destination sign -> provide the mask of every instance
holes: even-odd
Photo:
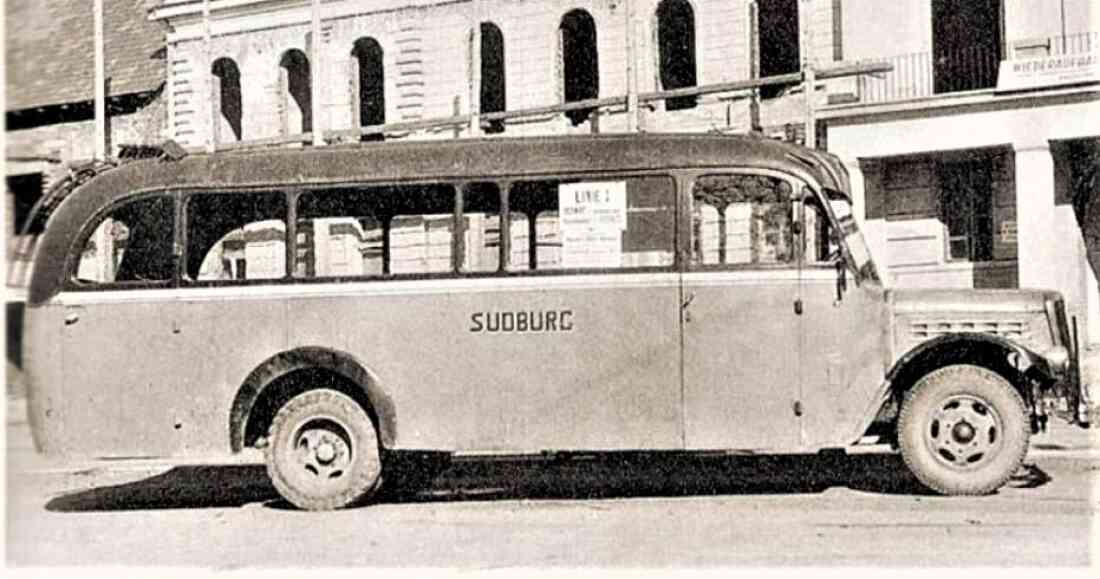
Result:
[[[562,244],[562,263],[564,267],[619,267],[622,263],[622,233],[627,227],[626,192],[626,181],[610,181],[606,182],[586,182],[562,184],[559,188],[559,215]]]

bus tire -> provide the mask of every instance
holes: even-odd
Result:
[[[277,412],[270,429],[269,444],[264,448],[268,475],[279,494],[294,506],[304,510],[327,510],[343,508],[364,502],[381,486],[382,464],[377,431],[366,411],[353,399],[342,393],[329,389],[316,389],[299,394],[290,400]]]
[[[898,437],[903,459],[916,478],[929,489],[945,495],[984,495],[996,491],[1019,469],[1027,452],[1029,435],[1026,407],[1019,393],[999,374],[979,366],[960,364],[940,368],[923,377],[906,393],[898,422]]]

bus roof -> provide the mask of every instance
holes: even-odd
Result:
[[[827,188],[842,190],[846,188],[829,165],[828,155],[766,138],[746,136],[683,134],[604,135],[414,141],[394,143],[370,143],[287,149],[268,149],[191,155],[174,163],[155,160],[133,162],[105,174],[88,184],[89,189],[105,189],[121,195],[156,189],[285,187],[417,179],[518,177],[563,173],[654,170],[663,168],[753,166],[798,173],[807,172]]]

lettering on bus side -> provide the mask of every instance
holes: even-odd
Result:
[[[491,311],[471,313],[469,331],[473,333],[537,333],[570,332],[574,329],[573,316],[573,310],[564,310],[532,311]]]

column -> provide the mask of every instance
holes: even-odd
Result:
[[[1019,284],[1021,288],[1040,288],[1063,289],[1053,287],[1057,276],[1057,267],[1052,250],[1059,232],[1055,230],[1054,207],[1054,166],[1048,141],[1015,144],[1015,173]]]
[[[483,56],[481,51],[482,45],[481,25],[483,18],[481,0],[473,0],[472,7],[470,49],[471,56],[470,61],[470,86],[469,103],[470,123],[469,128],[470,136],[482,136],[481,121],[481,92],[482,78],[481,73]]]
[[[311,75],[310,81],[312,125],[311,129],[313,146],[321,146],[325,144],[323,133],[327,125],[324,121],[327,109],[323,104],[323,95],[322,90],[323,84],[327,79],[323,50],[323,40],[321,30],[321,5],[320,0],[312,0],[311,5],[311,40],[309,44]]]
[[[1083,335],[1086,326],[1088,305],[1084,287],[1084,249],[1083,238],[1070,205],[1055,205],[1055,177],[1053,156],[1048,142],[1015,143],[1015,165],[1019,283],[1020,288],[1051,289],[1061,292],[1067,300],[1067,315],[1078,317]]]

